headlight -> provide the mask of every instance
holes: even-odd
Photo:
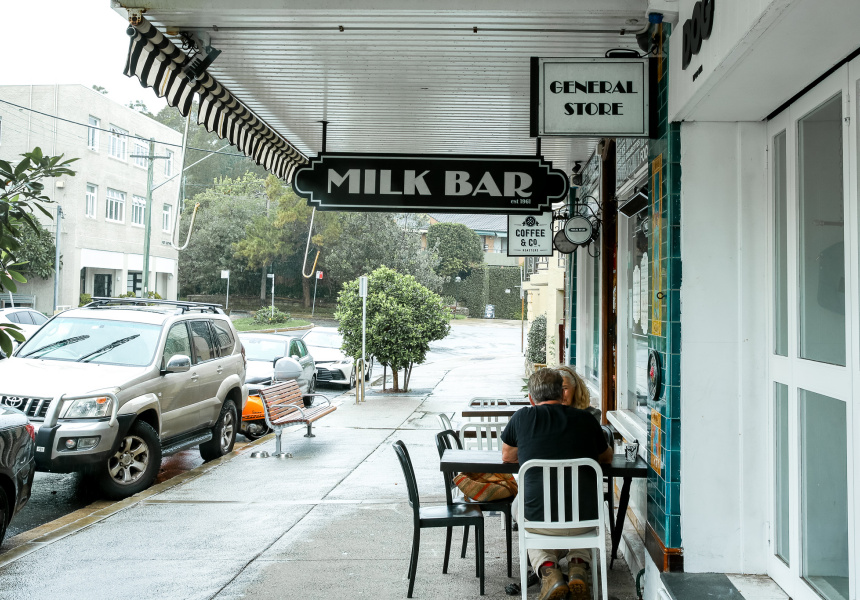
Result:
[[[61,418],[75,419],[76,418],[98,418],[110,416],[112,410],[113,400],[108,397],[96,397],[74,400],[65,404]]]

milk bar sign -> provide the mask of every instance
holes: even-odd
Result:
[[[409,212],[434,212],[535,214],[548,210],[554,201],[565,199],[568,193],[568,180],[564,172],[553,168],[540,156],[464,155],[395,155],[344,153],[322,153],[294,175],[293,187],[298,195],[307,199],[309,205],[324,210]]]
[[[605,136],[628,137],[648,137],[649,131],[648,62],[642,59],[556,58],[531,58],[531,136],[598,137]]]

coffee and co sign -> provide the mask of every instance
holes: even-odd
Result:
[[[531,109],[531,136],[600,137],[605,136],[628,137],[648,137],[649,131],[648,62],[642,59],[552,58],[532,58],[531,67],[532,90]]]
[[[307,199],[308,204],[322,210],[415,212],[478,212],[517,214],[537,214],[550,209],[551,203],[567,198],[569,182],[566,175],[539,156],[364,154],[355,153],[322,153],[310,161],[310,165],[295,172],[293,187],[298,195]]]

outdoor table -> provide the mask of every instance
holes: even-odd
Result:
[[[490,404],[497,401],[505,401],[512,406],[524,406],[531,405],[527,397],[517,396],[511,396],[509,397],[473,397],[469,402],[469,406],[480,406]]]
[[[524,405],[513,405],[481,406],[471,405],[461,411],[464,418],[489,417],[511,417],[518,410],[525,407]]]
[[[601,465],[604,478],[609,480],[609,512],[611,539],[611,557],[610,568],[617,555],[628,505],[632,478],[647,478],[647,464],[639,455],[633,463],[627,462],[624,454],[614,454],[611,463]],[[518,473],[520,464],[502,462],[501,451],[446,449],[440,461],[440,471],[445,472],[508,473]],[[614,516],[613,481],[614,477],[621,477],[623,481],[618,504],[619,517],[616,521]]]

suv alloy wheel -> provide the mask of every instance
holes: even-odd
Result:
[[[148,423],[138,420],[131,427],[126,435],[121,441],[115,453],[109,457],[98,474],[99,484],[106,496],[112,499],[121,499],[135,494],[149,487],[156,478],[161,462],[161,447],[159,438],[155,430]]]
[[[232,400],[228,399],[223,406],[218,420],[212,430],[212,439],[206,443],[200,444],[199,448],[201,456],[205,461],[209,461],[225,455],[232,451],[236,439],[238,418],[236,406]]]

